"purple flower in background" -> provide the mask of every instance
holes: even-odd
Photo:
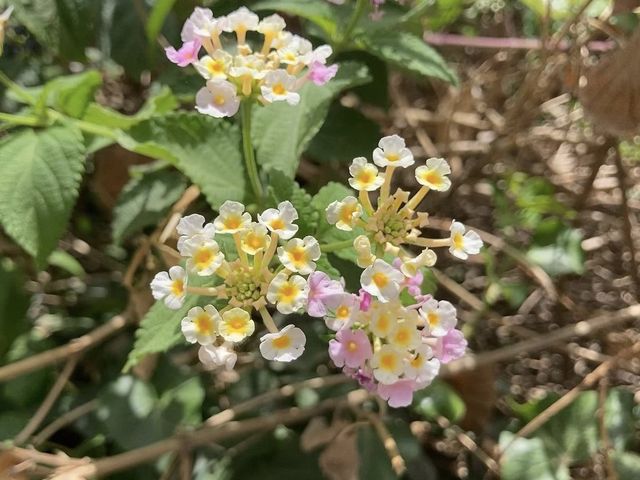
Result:
[[[439,338],[434,348],[433,348],[435,357],[439,359],[444,364],[448,363],[463,356],[466,350],[467,342],[462,332],[456,329],[452,329],[444,336]]]
[[[176,64],[180,67],[185,67],[197,61],[198,61],[198,54],[201,47],[200,41],[196,39],[196,40],[186,42],[177,50],[173,47],[166,47],[165,52],[167,57],[171,62]]]
[[[360,311],[367,312],[369,309],[371,305],[373,299],[372,295],[371,295],[363,289],[360,289],[359,293],[360,295],[360,303],[359,307]]]
[[[363,330],[340,329],[336,335],[336,339],[329,341],[329,354],[335,365],[339,367],[346,366],[352,368],[361,367],[372,355],[372,348],[369,339]]]
[[[387,400],[389,405],[395,408],[404,407],[410,405],[413,399],[413,393],[415,389],[415,384],[412,380],[408,380],[400,380],[394,383],[387,385],[381,383],[378,386],[378,394],[382,399]]]
[[[325,65],[319,62],[313,62],[309,67],[308,79],[315,84],[320,86],[324,85],[333,78],[334,78],[337,73],[338,68],[338,64],[329,65]]]

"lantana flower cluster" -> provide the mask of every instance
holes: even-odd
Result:
[[[224,366],[229,369],[233,368],[237,358],[235,347],[253,334],[256,328],[252,313],[258,312],[269,333],[260,338],[260,352],[265,359],[283,362],[295,360],[303,353],[306,341],[303,331],[292,324],[278,330],[267,307],[271,306],[284,315],[304,310],[307,304],[309,287],[306,277],[316,270],[316,262],[321,254],[317,240],[311,236],[296,238],[298,213],[291,203],[286,201],[257,215],[257,223],[239,202],[227,201],[219,208],[219,216],[211,223],[205,223],[204,217],[198,214],[182,217],[177,226],[178,239],[177,248],[187,267],[173,266],[166,272],[159,272],[150,284],[154,298],[161,300],[170,308],[179,309],[183,304],[187,294],[210,296],[227,304],[219,310],[212,304],[190,309],[181,324],[187,342],[200,344],[199,359],[208,367]],[[189,286],[189,275],[218,278],[223,283],[214,287]],[[236,258],[231,258],[231,252],[223,253],[217,240],[224,236],[232,237]]]
[[[330,342],[329,353],[335,364],[357,380],[366,388],[387,400],[392,407],[410,404],[414,392],[429,385],[438,372],[441,363],[446,363],[462,355],[466,347],[466,340],[457,326],[456,310],[451,303],[421,294],[422,268],[435,266],[437,257],[432,248],[447,246],[451,254],[463,260],[480,251],[482,244],[479,235],[453,220],[448,238],[441,239],[423,238],[420,229],[428,224],[428,214],[415,210],[430,190],[445,191],[451,187],[449,164],[443,158],[431,158],[415,169],[415,179],[422,187],[412,196],[399,188],[391,195],[391,185],[395,170],[411,167],[416,161],[401,136],[393,135],[381,139],[373,154],[373,164],[363,157],[354,159],[351,166],[349,183],[358,193],[358,198],[349,196],[328,206],[326,212],[328,222],[345,232],[360,228],[364,233],[356,237],[353,243],[359,266],[364,269],[360,278],[362,288],[360,295],[321,293],[327,313],[321,311],[329,328],[336,331],[335,339]],[[411,305],[404,304],[400,296],[404,290],[413,298]],[[423,248],[417,256],[406,250],[408,246]],[[328,291],[336,290],[338,286],[327,282]],[[377,192],[375,207],[371,195]],[[390,257],[395,259],[390,263],[386,260]]]
[[[276,14],[261,19],[244,6],[226,16],[215,17],[210,9],[197,7],[184,24],[181,34],[183,45],[178,49],[171,47],[165,49],[168,59],[182,68],[191,64],[206,81],[206,86],[198,91],[196,97],[196,108],[199,112],[218,118],[236,115],[243,99],[256,99],[264,104],[284,100],[291,105],[298,105],[300,98],[298,91],[305,82],[310,81],[322,86],[337,73],[337,65],[327,65],[327,59],[332,53],[331,46],[323,45],[314,49],[310,41],[285,30],[286,24],[283,18]],[[251,31],[261,35],[260,45],[252,45]],[[203,48],[206,55],[199,56]],[[235,34],[235,39],[229,34]]]

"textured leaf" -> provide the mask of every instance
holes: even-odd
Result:
[[[401,32],[384,31],[378,29],[369,30],[360,38],[366,50],[386,61],[402,69],[408,70],[419,75],[436,78],[452,84],[458,84],[457,75],[448,67],[441,55],[428,45],[419,37],[409,33]]]
[[[81,133],[74,128],[57,126],[42,130],[25,130],[7,137],[0,142],[0,222],[8,234],[41,265],[55,248],[59,239],[64,232],[77,196],[84,167],[85,149]]]
[[[370,81],[366,68],[361,65],[353,63],[342,63],[336,77],[326,85],[321,87],[308,82],[300,91],[301,99],[300,104],[296,106],[289,105],[284,102],[277,102],[266,107],[258,106],[254,108],[252,138],[256,150],[258,163],[264,168],[272,168],[280,170],[288,176],[293,177],[297,169],[301,155],[311,140],[323,124],[333,98],[343,90]]]
[[[252,9],[256,11],[269,10],[273,10],[287,13],[287,14],[299,16],[312,22],[322,29],[329,38],[336,32],[336,28],[338,21],[334,9],[324,0],[265,0],[252,5]]]
[[[94,70],[90,70],[82,73],[58,77],[48,82],[42,87],[31,89],[32,92],[41,96],[37,101],[36,110],[49,106],[74,118],[79,118],[83,116],[87,107],[92,100],[96,91],[102,83],[102,77],[100,73]]]
[[[500,436],[500,443],[503,448],[510,444],[510,446],[504,452],[501,459],[502,466],[501,471],[501,477],[505,480],[570,480],[569,469],[564,465],[559,465],[550,459],[546,451],[543,441],[539,438],[519,438],[512,442],[514,436],[511,432],[504,431]]]
[[[180,329],[180,320],[185,317],[189,309],[199,304],[200,297],[196,295],[187,295],[184,305],[179,310],[172,310],[168,308],[160,301],[156,302],[142,320],[136,334],[136,338],[133,349],[129,354],[126,364],[122,371],[128,371],[147,355],[160,352],[165,352],[179,343],[183,339]]]
[[[299,227],[299,232],[297,236],[301,237],[314,234],[317,228],[319,220],[319,212],[312,206],[312,197],[293,180],[278,170],[271,170],[269,173],[269,192],[275,205],[282,201],[289,200],[294,206],[298,212],[299,216],[297,223]]]
[[[119,244],[126,238],[140,231],[146,227],[154,225],[161,220],[173,203],[179,199],[186,187],[186,183],[181,175],[175,172],[164,169],[141,174],[131,179],[120,195],[114,211],[114,216],[112,224],[113,243]]]
[[[216,209],[226,200],[245,201],[247,181],[240,146],[240,132],[236,125],[196,113],[188,113],[180,112],[152,118],[142,122],[121,135],[119,142],[124,148],[158,159],[164,160],[173,164],[199,186],[211,206]]]

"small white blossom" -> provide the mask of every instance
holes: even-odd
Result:
[[[390,135],[392,136],[383,137],[379,142],[379,148],[376,148],[373,153],[373,157],[374,163],[380,167],[385,167],[389,166],[394,167],[406,167],[411,166],[414,162],[414,157],[410,150],[406,148],[404,139],[397,135]]]
[[[227,341],[235,343],[240,342],[255,332],[255,324],[248,312],[238,307],[235,307],[222,314],[222,318],[219,324],[218,330],[221,336]]]
[[[270,241],[267,228],[263,225],[258,223],[251,223],[241,234],[241,247],[244,252],[250,255],[254,255],[260,251],[264,251],[268,246]]]
[[[388,385],[397,381],[404,370],[404,359],[406,352],[391,345],[385,344],[374,354],[371,360],[371,365],[373,369],[373,373],[376,380],[383,384]]]
[[[480,237],[476,232],[472,231],[465,232],[466,228],[462,223],[453,221],[450,228],[450,239],[451,243],[449,249],[450,253],[463,260],[467,259],[469,255],[478,254],[483,244],[483,243]]]
[[[289,75],[285,70],[275,70],[267,73],[265,77],[264,83],[261,87],[261,93],[265,100],[269,102],[284,101],[291,105],[297,105],[300,100],[300,95],[294,91],[296,87],[296,77]]]
[[[429,299],[420,309],[420,313],[425,320],[425,332],[434,337],[443,337],[457,325],[456,308],[449,301],[438,301],[434,299]]]
[[[326,209],[326,215],[328,223],[336,226],[339,230],[349,231],[353,230],[358,220],[362,215],[363,211],[361,206],[356,198],[352,196],[349,196],[341,201],[333,201]]]
[[[262,214],[258,214],[258,221],[270,231],[276,233],[281,238],[287,240],[293,237],[298,232],[298,226],[293,223],[298,219],[298,215],[297,211],[289,201],[284,201],[279,204],[277,209],[273,208],[265,210]]]
[[[302,330],[292,325],[286,325],[280,332],[267,334],[261,337],[259,349],[263,357],[268,360],[272,360],[282,362],[290,362],[300,357],[304,351],[306,342],[306,338]]]
[[[193,214],[181,218],[176,227],[176,230],[179,236],[177,244],[178,250],[181,251],[182,245],[187,239],[197,236],[203,237],[207,239],[213,239],[215,236],[215,226],[211,223],[205,224],[205,218],[199,214]]]
[[[227,76],[233,57],[223,50],[217,50],[212,56],[206,55],[204,56],[194,63],[195,68],[201,76],[208,80],[210,79],[215,80],[226,80]]]
[[[324,318],[326,326],[331,330],[336,331],[351,326],[354,320],[354,316],[359,310],[359,305],[360,301],[358,296],[347,293],[346,293],[333,296],[327,300],[327,307],[331,313]]]
[[[253,31],[257,30],[259,22],[259,17],[247,8],[243,6],[231,13],[227,16],[226,31],[235,32],[237,36],[238,43],[243,44],[245,41],[246,31]]]
[[[316,261],[320,258],[321,254],[319,243],[313,236],[307,236],[303,239],[295,238],[291,239],[283,246],[277,248],[278,257],[283,265],[292,272],[296,272],[305,275],[309,274],[316,269]]]
[[[216,308],[212,305],[206,305],[204,308],[200,307],[194,307],[188,311],[187,316],[181,320],[181,329],[186,339],[190,343],[198,343],[202,345],[207,345],[215,342],[217,331],[217,326],[221,318]]]
[[[376,166],[367,162],[366,158],[362,157],[358,157],[353,160],[349,170],[351,177],[349,180],[351,187],[359,191],[374,191],[380,188],[384,182],[384,176],[378,173],[378,170]]]
[[[417,257],[406,260],[401,264],[400,269],[401,271],[406,277],[411,278],[415,276],[422,267],[430,267],[434,266],[437,260],[437,256],[433,250],[426,248]]]
[[[226,200],[219,209],[219,216],[213,221],[217,232],[222,233],[236,233],[241,231],[248,227],[251,223],[251,215],[247,212],[245,212],[245,207],[242,203]]]
[[[429,158],[424,166],[420,166],[416,168],[415,175],[417,182],[424,186],[425,186],[432,190],[441,191],[445,191],[449,189],[451,185],[451,180],[447,177],[451,172],[451,168],[445,159],[441,158]]]
[[[400,285],[404,279],[404,275],[385,261],[380,259],[376,259],[373,264],[364,270],[361,276],[361,284],[363,289],[370,294],[376,297],[380,301],[384,303],[388,302],[397,298],[400,291]]]
[[[187,278],[185,270],[179,266],[173,266],[166,272],[160,272],[156,274],[150,285],[154,299],[159,300],[164,299],[164,302],[168,308],[176,310],[182,306],[186,294]]]
[[[187,258],[187,269],[198,274],[200,276],[209,276],[214,274],[222,264],[224,260],[224,255],[220,250],[218,243],[214,240],[198,235],[185,240],[180,246],[179,251],[182,256]]]
[[[236,364],[237,358],[237,354],[230,348],[226,345],[217,346],[213,345],[204,345],[199,348],[198,355],[199,359],[207,369],[213,369],[217,367],[223,366],[228,370],[232,370]]]
[[[281,272],[273,278],[268,288],[267,295],[267,299],[270,303],[274,304],[279,312],[285,314],[290,314],[302,309],[306,305],[309,289],[307,282],[304,278],[298,275],[294,275],[288,276],[285,272]]]
[[[237,95],[236,87],[225,80],[208,80],[206,86],[197,91],[196,98],[196,110],[201,113],[217,118],[229,117],[235,115],[239,109],[240,101]]]
[[[356,253],[357,259],[356,258],[357,264],[360,268],[365,268],[369,266],[374,262],[376,258],[372,252],[370,239],[364,235],[360,235],[354,239],[353,246]]]

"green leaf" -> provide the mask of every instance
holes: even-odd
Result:
[[[550,12],[552,20],[563,20],[568,18],[578,10],[583,3],[581,0],[520,0],[520,2],[529,8],[540,18],[544,18],[547,11],[547,3],[550,3]],[[597,17],[606,9],[609,4],[609,0],[598,0],[591,2],[584,14],[589,17]]]
[[[124,188],[119,197],[113,215],[112,230],[114,243],[119,244],[128,237],[141,231],[146,227],[156,225],[163,217],[171,206],[180,198],[186,187],[186,183],[183,177],[176,172],[164,169],[139,173],[130,180]]]
[[[457,85],[459,80],[456,75],[448,66],[442,57],[421,38],[412,34],[404,32],[383,31],[377,29],[369,30],[359,38],[366,50],[382,59],[399,68],[407,70],[419,75],[436,78],[452,84]]]
[[[321,129],[311,142],[306,152],[310,157],[323,163],[349,164],[353,158],[361,156],[369,156],[377,144],[381,135],[379,127],[376,123],[370,120],[357,110],[344,107],[338,104],[333,104],[330,109],[326,119]],[[344,135],[347,131],[350,135]]]
[[[122,371],[127,372],[147,355],[167,351],[179,343],[183,337],[180,331],[180,322],[186,315],[189,309],[199,304],[201,297],[188,294],[183,305],[179,310],[172,310],[166,307],[162,301],[156,302],[143,318],[137,331],[134,346]]]
[[[240,131],[236,125],[193,112],[189,113],[180,112],[152,118],[132,127],[127,133],[122,133],[118,142],[125,148],[158,159],[164,160],[174,165],[192,180],[201,190],[212,207],[216,209],[226,200],[245,201],[247,181],[240,146]]]
[[[257,155],[257,161],[263,168],[280,170],[292,179],[297,169],[301,155],[323,124],[333,98],[343,90],[368,82],[369,78],[366,68],[361,65],[353,63],[342,63],[335,79],[322,87],[309,82],[300,90],[301,101],[296,107],[283,102],[276,102],[267,106],[255,106],[252,127],[252,138]]]
[[[290,15],[295,15],[306,19],[312,22],[322,29],[328,38],[332,37],[335,33],[338,20],[335,15],[334,10],[325,0],[265,0],[252,5],[252,10],[257,11],[269,10],[285,12]]]
[[[544,443],[540,438],[518,438],[514,440],[514,434],[504,431],[500,436],[500,446],[504,449],[508,445],[501,458],[501,479],[506,480],[570,480],[569,469],[564,465],[558,464],[548,456]]]
[[[134,2],[130,0],[112,0],[115,4],[110,20],[108,35],[110,46],[110,52],[112,59],[122,66],[131,78],[137,79],[144,70],[149,68],[148,45],[144,24]],[[141,2],[143,9],[145,2]]]
[[[529,249],[526,256],[532,262],[543,268],[549,275],[556,276],[567,274],[580,274],[584,273],[584,252],[581,246],[583,236],[579,230],[566,228],[557,237],[554,244],[543,246],[535,246]]]
[[[605,403],[605,414],[604,419],[607,430],[614,449],[618,450],[622,450],[628,447],[634,436],[636,419],[633,414],[635,405],[634,396],[630,391],[619,388],[612,388],[608,394]]]
[[[313,198],[312,203],[313,207],[318,211],[320,220],[316,237],[319,241],[321,245],[352,240],[364,232],[358,227],[352,231],[343,231],[328,223],[326,219],[326,209],[328,205],[334,201],[339,201],[348,196],[356,196],[354,192],[343,184],[333,182],[329,182],[325,187],[321,188]],[[340,258],[356,263],[356,255],[353,248],[346,248],[331,252]]]
[[[157,0],[152,6],[146,25],[146,33],[148,42],[152,44],[155,42],[163,27],[165,19],[169,14],[176,0]]]
[[[640,456],[634,453],[614,451],[610,454],[616,471],[618,480],[637,480],[640,476]]]
[[[449,385],[442,381],[436,380],[428,387],[415,395],[413,403],[413,410],[428,420],[435,420],[441,416],[446,418],[455,423],[461,420],[464,416],[466,412],[466,407],[462,399]]]
[[[43,265],[64,232],[77,196],[84,167],[85,151],[82,135],[76,128],[57,126],[42,130],[24,130],[0,140],[0,222],[8,234],[27,252],[34,257],[39,265]]]
[[[269,185],[268,190],[274,205],[286,200],[291,202],[298,212],[299,218],[297,222],[299,228],[298,237],[302,237],[308,235],[313,235],[317,228],[319,219],[319,213],[312,204],[312,197],[293,180],[278,170],[271,170],[268,175],[269,179]]]
[[[84,114],[90,102],[92,102],[96,91],[102,83],[102,75],[94,69],[83,73],[59,77],[47,83],[42,89],[42,93],[43,99],[39,101],[53,108],[74,118],[81,118]]]
[[[86,273],[81,263],[77,259],[67,252],[61,249],[57,249],[51,253],[47,261],[49,265],[57,267],[77,277],[84,277]]]

